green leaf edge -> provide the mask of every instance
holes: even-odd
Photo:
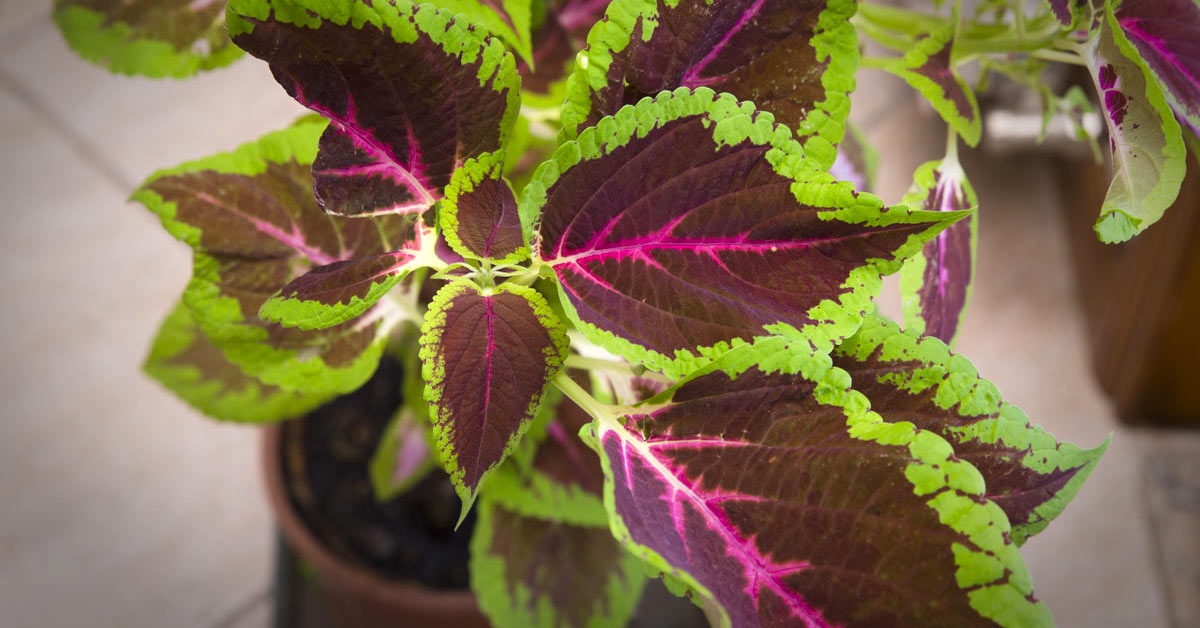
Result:
[[[927,324],[922,315],[922,305],[919,293],[924,284],[924,274],[928,263],[923,246],[920,252],[905,260],[899,272],[904,328],[913,330],[919,334],[924,334]],[[910,206],[919,206],[933,189],[935,182],[934,173],[941,168],[942,160],[935,160],[923,164],[915,171],[913,189],[906,194],[901,202]],[[974,280],[977,271],[978,227],[979,220],[978,212],[973,212],[969,219],[970,223],[970,258],[971,268],[966,295],[962,308],[956,314],[959,320],[955,333],[948,344],[952,349],[962,329],[962,320],[973,296]],[[975,208],[978,204],[977,195],[965,175],[960,179],[968,205]]]
[[[937,52],[954,39],[955,31],[954,26],[949,26],[933,32],[910,49],[899,62],[884,68],[906,81],[911,87],[921,93],[944,121],[971,147],[976,147],[982,138],[982,117],[974,91],[955,70],[950,71],[966,96],[973,114],[973,120],[968,120],[960,115],[954,103],[947,97],[942,86],[930,79],[914,71],[924,65],[932,54]]]
[[[222,421],[253,424],[270,423],[306,414],[328,400],[329,395],[309,395],[278,390],[270,393],[261,383],[248,375],[245,388],[229,393],[218,381],[206,381],[198,368],[181,364],[168,364],[170,360],[184,351],[196,341],[206,341],[185,305],[179,302],[162,322],[143,365],[144,372],[191,406],[209,417]]]
[[[575,626],[560,618],[547,600],[541,599],[532,613],[529,608],[531,594],[522,582],[517,584],[516,599],[509,595],[505,573],[506,565],[505,560],[492,554],[489,550],[494,528],[492,520],[494,508],[506,507],[486,494],[479,509],[470,545],[470,586],[475,595],[481,609],[496,628],[619,628],[624,627],[635,610],[647,578],[640,560],[627,552],[621,558],[621,576],[610,578],[604,585],[609,603],[607,614],[593,614],[585,626]],[[573,568],[568,565],[561,565],[566,569]]]
[[[480,294],[485,294],[470,278],[460,278],[442,287],[436,294],[429,305],[421,330],[420,345],[421,372],[425,381],[424,398],[429,402],[436,454],[442,462],[462,502],[462,510],[458,524],[465,518],[481,489],[516,449],[538,413],[538,409],[552,378],[564,362],[568,351],[568,341],[565,329],[543,296],[531,288],[506,282],[494,288],[494,292],[506,292],[525,298],[530,304],[535,316],[548,332],[553,344],[547,354],[547,375],[541,392],[532,400],[516,430],[510,438],[499,460],[481,473],[479,481],[474,491],[463,483],[464,470],[458,464],[457,453],[452,450],[450,417],[439,420],[442,410],[439,406],[442,396],[440,386],[444,383],[444,357],[439,350],[444,329],[445,312],[452,300],[470,291]],[[436,362],[439,357],[443,358],[441,363]]]
[[[456,169],[445,190],[445,194],[438,209],[438,219],[441,231],[448,245],[457,253],[465,258],[480,260],[487,259],[498,265],[515,264],[528,258],[530,251],[528,243],[501,259],[486,258],[470,249],[461,239],[457,231],[460,224],[458,218],[458,200],[460,196],[472,192],[479,183],[485,178],[499,179],[511,188],[507,180],[501,176],[505,163],[505,154],[501,152],[483,153],[477,158],[469,159]]]
[[[803,140],[803,148],[807,156],[817,164],[816,170],[827,171],[836,159],[836,146],[843,138],[851,104],[850,95],[856,88],[855,77],[859,62],[857,29],[849,21],[858,9],[855,0],[830,0],[819,16],[811,43],[818,63],[829,61],[821,80],[827,98],[814,104],[801,125],[795,129],[796,135]],[[577,55],[575,69],[567,78],[566,97],[561,109],[560,143],[577,138],[582,124],[591,111],[591,92],[607,85],[607,73],[614,53],[622,51],[629,45],[635,25],[640,17],[646,17],[648,39],[657,23],[657,0],[615,0],[607,7],[604,17],[588,32],[586,48]],[[674,8],[682,1],[701,1],[697,0],[663,0],[667,7]]]
[[[68,46],[82,58],[117,74],[155,78],[184,79],[202,71],[217,69],[228,65],[242,56],[243,52],[225,37],[225,44],[208,55],[199,55],[189,50],[177,50],[173,44],[160,40],[138,37],[130,26],[122,21],[105,26],[107,15],[76,4],[54,10],[52,17]]]
[[[915,330],[901,330],[898,325],[878,315],[867,317],[857,334],[839,346],[837,353],[863,360],[879,351],[881,360],[915,361],[925,365],[906,379],[901,376],[881,381],[913,395],[937,387],[933,402],[943,409],[959,408],[955,411],[961,416],[998,415],[966,426],[948,429],[959,439],[1029,450],[1021,459],[1022,465],[1040,473],[1075,468],[1079,469],[1068,483],[1050,500],[1038,507],[1027,522],[1012,522],[1012,539],[1018,546],[1048,526],[1076,495],[1099,461],[1110,440],[1090,450],[1084,450],[1069,442],[1059,442],[1040,426],[1032,422],[1022,409],[1004,401],[995,384],[980,376],[972,363],[935,337],[922,336]]]
[[[368,310],[401,281],[412,271],[423,266],[415,257],[378,281],[372,281],[365,296],[352,295],[348,303],[339,302],[331,305],[315,300],[306,300],[291,296],[282,296],[281,291],[266,300],[260,307],[258,315],[262,319],[303,330],[314,330],[325,329],[351,320],[360,316]]]
[[[417,5],[408,0],[365,0],[361,2],[332,3],[327,0],[230,0],[227,9],[227,26],[231,37],[252,32],[254,26],[246,17],[262,20],[269,19],[274,8],[275,20],[302,27],[318,28],[324,19],[337,26],[347,26],[358,31],[368,22],[390,35],[398,43],[410,43],[418,40],[418,30],[444,51],[464,65],[480,60],[477,76],[481,86],[491,83],[490,88],[500,93],[507,89],[505,114],[500,123],[499,145],[501,149],[507,144],[520,110],[521,79],[517,71],[515,60],[500,39],[488,35],[486,29],[475,25],[465,15],[461,20],[453,13],[430,4]]]
[[[754,366],[768,373],[776,372],[798,374],[817,384],[814,393],[817,403],[843,409],[851,438],[904,447],[915,460],[906,467],[905,476],[918,496],[935,495],[925,503],[938,513],[941,523],[970,538],[981,551],[973,551],[957,542],[951,545],[957,570],[956,579],[974,611],[1006,628],[1052,628],[1054,624],[1046,604],[1032,600],[1032,581],[1016,545],[1004,542],[1010,526],[1004,513],[996,503],[980,499],[984,492],[983,476],[971,464],[955,459],[952,446],[942,437],[906,422],[888,423],[872,410],[868,398],[852,388],[849,373],[832,365],[830,355],[812,352],[810,347],[780,336],[759,339],[727,353],[718,360],[694,372],[664,392],[647,401],[645,405],[668,403],[676,390],[689,381],[718,370],[734,377]],[[614,506],[611,464],[600,446],[604,425],[594,420],[585,439],[599,454],[605,473],[605,503],[614,535],[652,569],[688,586],[689,596],[697,605],[721,608],[723,627],[729,626],[728,616],[707,590],[689,574],[671,567],[656,551],[634,542]],[[1006,582],[997,582],[1006,572],[1011,572]]]
[[[793,333],[807,338],[820,352],[827,353],[842,339],[854,333],[882,286],[880,275],[897,272],[903,259],[918,253],[926,241],[970,212],[929,212],[900,206],[884,209],[882,201],[873,194],[855,192],[852,183],[835,181],[829,173],[812,170],[791,130],[775,122],[770,112],[756,112],[753,103],[738,101],[733,95],[702,88],[692,91],[680,88],[628,106],[583,131],[578,138],[561,145],[535,172],[519,200],[519,211],[527,241],[534,242],[534,262],[552,274],[546,261],[539,259],[536,242],[537,222],[548,190],[564,171],[584,160],[599,158],[630,140],[635,133],[640,137],[661,124],[688,116],[706,115],[717,144],[735,144],[749,140],[760,146],[772,146],[766,157],[776,172],[795,181],[790,189],[801,202],[818,207],[831,207],[831,211],[819,213],[820,219],[875,226],[930,223],[930,227],[894,251],[892,260],[875,259],[852,271],[842,287],[848,290],[835,301],[827,299],[807,311],[811,319],[825,322],[810,324]],[[667,356],[583,321],[559,285],[560,300],[570,321],[591,341],[620,356],[677,379],[745,341],[738,339]],[[793,328],[781,323],[764,327],[765,333],[785,333]]]
[[[1154,74],[1125,34],[1115,16],[1113,6],[1106,6],[1106,23],[1093,35],[1100,38],[1105,30],[1111,35],[1118,51],[1141,70],[1146,87],[1145,97],[1153,109],[1159,114],[1165,144],[1163,152],[1165,166],[1160,169],[1159,182],[1146,195],[1142,203],[1142,217],[1136,217],[1122,209],[1109,204],[1108,193],[1104,200],[1094,230],[1101,241],[1108,244],[1125,242],[1142,232],[1160,219],[1176,200],[1186,173],[1187,151],[1184,143],[1182,130]],[[1108,117],[1106,112],[1103,117],[1108,126]]]

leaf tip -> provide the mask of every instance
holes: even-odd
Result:
[[[1138,225],[1141,221],[1120,210],[1114,210],[1101,216],[1095,224],[1094,229],[1101,241],[1107,244],[1115,244],[1124,242],[1129,240],[1139,232]]]

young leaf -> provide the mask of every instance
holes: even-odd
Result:
[[[230,42],[224,27],[225,0],[55,0],[53,18],[68,44],[77,54],[116,73],[161,78],[185,78],[199,71],[223,67],[240,57],[242,52]]]
[[[567,314],[588,339],[623,357],[676,377],[729,346],[791,325],[828,352],[834,339],[852,333],[880,285],[879,272],[895,272],[901,259],[916,252],[925,240],[964,215],[885,209],[878,197],[856,193],[848,183],[836,183],[829,174],[809,171],[789,130],[726,94],[717,97],[707,87],[691,92],[683,88],[622,110],[558,149],[524,190],[520,206],[523,224],[540,220],[536,255],[558,278]]]
[[[471,544],[471,585],[482,609],[496,628],[620,628],[626,625],[640,597],[646,578],[640,561],[621,547],[606,527],[585,526],[533,517],[511,510],[492,499],[486,497],[480,507]]]
[[[500,149],[506,141],[519,108],[520,81],[512,57],[498,40],[486,37],[476,27],[430,5],[414,6],[409,0],[333,3],[316,0],[231,0],[229,7],[229,30],[236,44],[269,63],[276,78],[292,98],[333,121],[323,136],[313,169],[317,199],[327,212],[348,217],[393,213],[421,213],[439,199],[456,166],[469,158]]]
[[[1073,22],[1074,16],[1073,14],[1081,0],[1046,0],[1054,15],[1064,27],[1069,27]]]
[[[251,423],[266,423],[305,414],[324,402],[329,396],[284,391],[245,375],[240,368],[226,360],[222,352],[201,333],[187,308],[180,304],[165,319],[154,341],[143,368],[145,372],[201,412],[218,420]]]
[[[1200,5],[1194,0],[1122,0],[1114,11],[1117,22],[1153,75],[1175,113],[1190,126],[1193,133],[1200,133],[1200,49]]]
[[[776,337],[730,351],[713,367],[697,373],[673,390],[664,404],[624,418],[625,427],[597,420],[595,438],[607,476],[605,501],[613,516],[612,529],[631,551],[722,609],[724,624],[739,628],[766,626],[1005,626],[1026,628],[1052,625],[1048,609],[1032,597],[1032,583],[1015,545],[1008,540],[1009,524],[1002,510],[985,499],[983,479],[971,465],[957,459],[945,439],[907,423],[886,423],[870,410],[866,398],[850,389],[850,378],[825,356],[808,353],[807,347],[789,349],[784,338]]]
[[[752,102],[806,139],[804,149],[822,171],[830,167],[835,157],[834,145],[842,139],[858,61],[856,29],[848,22],[857,7],[853,0],[615,0],[588,36],[588,47],[580,56],[568,87],[568,99],[562,110],[563,131],[572,139],[583,128],[645,97],[682,87],[709,87]]]
[[[1159,219],[1176,198],[1185,173],[1186,153],[1180,128],[1160,89],[1119,26],[1110,8],[1087,44],[1085,57],[1103,103],[1113,157],[1113,178],[1094,230],[1105,243],[1123,242],[1144,230]]]
[[[259,316],[267,320],[302,329],[324,329],[356,318],[369,309],[412,271],[418,268],[438,264],[433,230],[425,227],[413,215],[395,215],[386,217],[389,224],[404,225],[403,230],[413,234],[412,239],[402,243],[395,250],[334,262],[314,268],[284,286],[260,307]],[[382,232],[388,249],[394,246]]]
[[[447,242],[452,249],[463,256],[512,263],[528,257],[528,249],[523,239],[516,199],[510,186],[501,176],[504,163],[504,154],[488,154],[476,159],[469,160],[456,170],[446,191],[446,197],[439,209],[439,220]]]
[[[982,131],[982,119],[974,92],[962,77],[955,72],[951,63],[951,57],[955,34],[954,27],[950,26],[933,32],[908,51],[899,63],[888,69],[902,78],[923,95],[946,122],[969,146],[975,146],[980,142]]]
[[[349,392],[363,383],[374,370],[391,324],[379,311],[317,333],[285,329],[258,319],[259,308],[270,296],[311,267],[355,257],[377,255],[412,237],[415,216],[396,216],[356,220],[331,217],[320,210],[313,198],[309,167],[326,122],[310,118],[229,152],[154,173],[132,197],[160,216],[166,230],[195,249],[193,278],[183,298],[202,330],[236,365],[268,384],[314,393]]]
[[[399,410],[389,423],[370,462],[369,473],[373,490],[378,501],[386,501],[402,493],[419,481],[433,468],[434,462],[428,438],[427,424],[417,417],[415,412],[407,405]]]
[[[980,377],[967,359],[950,352],[946,344],[934,338],[923,338],[912,330],[905,331],[878,316],[868,317],[857,334],[844,342],[834,353],[834,365],[850,373],[854,388],[870,400],[872,409],[888,421],[910,421],[920,428],[937,433],[952,443],[957,457],[970,463],[982,473],[987,489],[985,496],[1003,509],[1012,525],[1012,540],[1019,545],[1046,527],[1071,501],[1098,462],[1108,443],[1087,452],[1070,443],[1060,443],[1029,420],[1022,410],[1003,401],[994,384]]]
[[[508,283],[484,291],[465,278],[444,286],[433,299],[422,330],[420,357],[426,385],[425,398],[430,401],[434,434],[442,459],[463,502],[463,516],[467,513],[482,482],[505,460],[522,438],[533,419],[550,378],[557,372],[565,356],[567,343],[564,329],[543,297],[534,290]]]
[[[974,212],[969,219],[955,223],[924,245],[921,253],[906,260],[900,274],[905,327],[918,333],[932,335],[952,346],[970,297],[976,259],[978,214]],[[914,175],[914,189],[903,199],[906,204],[920,206],[929,211],[957,211],[975,208],[978,200],[956,159],[940,162],[931,162],[921,165]]]

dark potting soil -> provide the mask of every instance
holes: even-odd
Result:
[[[350,561],[396,579],[415,581],[432,588],[466,588],[468,584],[468,547],[475,519],[473,511],[456,531],[461,504],[447,475],[435,470],[413,488],[384,504],[375,499],[367,467],[387,424],[401,403],[402,366],[386,356],[374,376],[356,392],[336,399],[302,419],[283,425],[284,471],[291,499],[309,529],[332,551]]]

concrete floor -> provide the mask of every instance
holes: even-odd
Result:
[[[258,479],[255,429],[213,423],[195,414],[140,373],[140,362],[159,321],[177,299],[189,275],[189,253],[162,230],[154,216],[124,200],[137,182],[157,168],[216,152],[283,125],[301,111],[275,84],[263,64],[251,59],[191,81],[165,82],[115,77],[72,56],[48,19],[50,1],[0,0],[0,188],[4,193],[0,286],[7,323],[0,332],[0,353],[5,357],[0,392],[0,624],[8,628],[265,628],[270,622],[271,526]],[[1107,455],[1073,505],[1050,529],[1029,542],[1024,551],[1041,597],[1063,627],[1171,627],[1142,486],[1142,439],[1116,422],[1090,375],[1054,186],[1042,162],[1025,160],[985,163],[970,175],[980,195],[982,221],[978,281],[959,347],[1012,400],[1058,437],[1091,446],[1114,434]],[[941,124],[894,81],[878,73],[863,73],[854,112],[884,157],[879,192],[888,201],[898,201],[917,163],[941,156]],[[898,297],[892,282],[881,301],[896,312]],[[1185,452],[1200,453],[1197,440],[1174,440]]]

